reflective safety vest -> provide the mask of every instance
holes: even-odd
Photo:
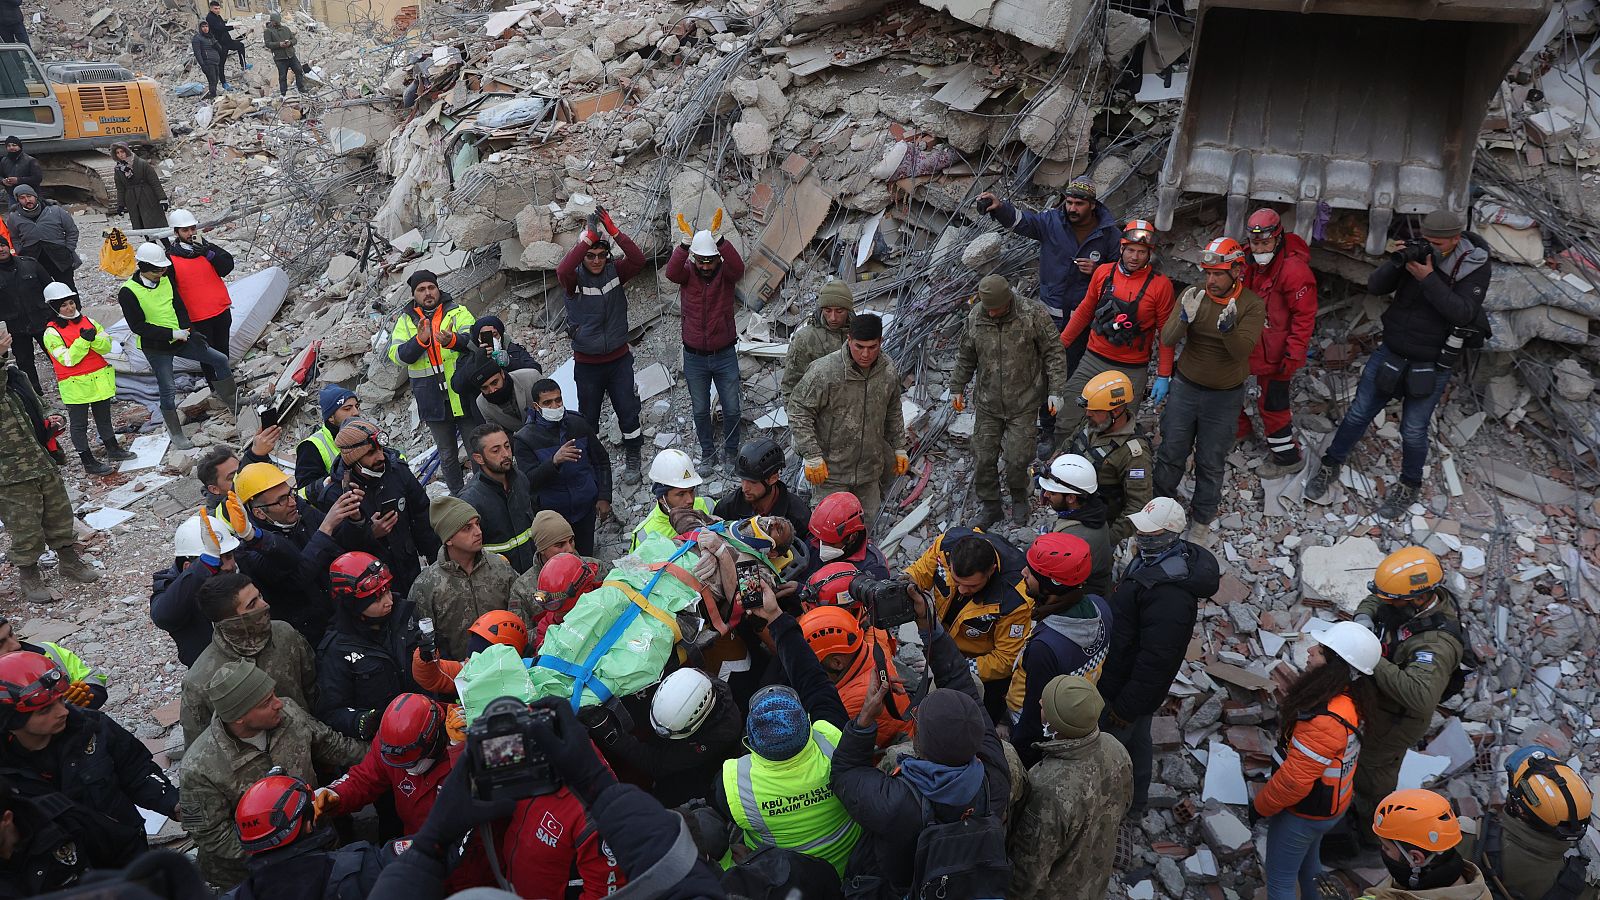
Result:
[[[842,731],[829,723],[815,720],[811,728],[811,737],[805,748],[789,760],[771,761],[752,753],[723,763],[723,784],[731,816],[743,832],[746,846],[754,850],[773,846],[824,859],[842,875],[848,859],[861,834],[860,826],[852,819],[830,787],[832,757]]]
[[[408,305],[398,317],[392,330],[388,355],[392,362],[406,366],[419,412],[424,421],[438,421],[464,415],[460,398],[450,386],[460,355],[454,346],[443,346],[456,340],[455,335],[469,331],[474,322],[474,316],[467,308],[447,299],[434,311],[436,337],[415,361],[403,363],[398,352],[401,345],[414,339],[418,335],[419,308]]]
[[[72,405],[87,404],[111,398],[115,393],[115,371],[102,355],[112,350],[110,337],[101,326],[86,315],[65,324],[55,320],[47,327],[42,340],[55,372],[62,401]],[[92,326],[98,331],[93,341],[81,338],[82,329]]]
[[[155,288],[146,287],[136,275],[126,281],[122,286],[130,291],[136,299],[147,323],[154,326],[175,330],[181,328],[175,308],[175,297],[173,283],[169,277],[162,278]],[[136,337],[136,345],[142,348],[142,338]]]
[[[172,263],[171,278],[176,281],[192,321],[200,322],[220,315],[231,307],[231,299],[226,284],[218,274],[211,261],[204,256],[186,257],[174,253],[169,256]]]
[[[508,552],[524,545],[531,539],[532,523],[520,533],[511,537],[507,541],[498,543],[484,543],[483,550],[504,555]]]
[[[325,424],[301,442],[302,444],[309,443],[316,449],[323,463],[325,472],[331,473],[334,460],[338,454],[334,436]],[[301,488],[297,491],[298,495],[305,499],[311,499],[308,492],[313,487],[313,483]]]
[[[641,542],[650,535],[655,534],[671,539],[676,538],[678,533],[671,525],[669,517],[659,503],[654,503],[648,516],[635,526],[632,532],[632,541],[630,545],[630,551],[637,549]],[[713,515],[711,502],[703,497],[696,497],[692,508],[708,515]]]

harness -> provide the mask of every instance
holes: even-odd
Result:
[[[1117,264],[1113,263],[1113,268],[1102,283],[1100,300],[1094,312],[1092,328],[1095,333],[1114,346],[1133,346],[1144,333],[1138,318],[1139,305],[1155,274],[1154,266],[1146,265],[1147,274],[1132,301],[1123,300],[1115,295],[1114,288]]]

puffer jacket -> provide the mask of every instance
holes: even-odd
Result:
[[[75,254],[79,239],[79,229],[74,216],[56,201],[42,199],[33,212],[26,211],[19,205],[13,205],[6,219],[17,251],[37,258],[42,251],[41,245],[54,245],[52,259],[64,254]]]
[[[673,808],[692,800],[709,798],[720,776],[723,760],[743,755],[744,718],[728,685],[720,679],[713,679],[714,700],[706,721],[687,739],[667,739],[648,732],[642,739],[633,733],[621,732],[614,743],[599,747],[607,759],[653,778],[652,794],[666,807]]]
[[[785,398],[790,396],[812,364],[819,359],[842,348],[848,336],[849,322],[853,315],[847,319],[844,327],[836,330],[828,326],[819,309],[811,314],[807,321],[791,338],[787,352],[781,390]]]
[[[702,351],[719,351],[732,346],[737,338],[734,316],[736,308],[735,289],[745,270],[745,262],[730,241],[721,238],[717,245],[723,261],[710,281],[704,280],[689,262],[689,249],[681,244],[674,249],[664,272],[669,281],[680,286],[682,341],[686,348]]]
[[[1111,597],[1113,624],[1111,646],[1097,687],[1105,701],[1105,713],[1126,723],[1155,712],[1166,699],[1170,685],[1185,657],[1197,617],[1199,599],[1212,597],[1220,584],[1220,568],[1214,555],[1204,547],[1184,541],[1154,564],[1137,557]]]
[[[223,58],[223,52],[221,46],[213,36],[207,32],[197,30],[191,37],[191,50],[195,60],[202,70],[215,72],[221,69]]]
[[[1010,679],[1029,632],[1033,605],[1023,581],[1024,554],[1002,537],[964,526],[944,531],[905,572],[916,586],[932,593],[937,616],[951,634],[960,650],[973,661],[979,678],[986,682]],[[950,575],[949,549],[960,539],[975,535],[995,548],[1000,567],[980,592],[968,598],[958,594]]]
[[[1262,297],[1266,305],[1266,322],[1260,339],[1250,357],[1250,372],[1259,377],[1277,376],[1288,365],[1291,372],[1305,365],[1308,346],[1315,326],[1318,304],[1316,279],[1309,266],[1309,248],[1299,235],[1285,232],[1282,246],[1267,266],[1261,266],[1252,259],[1248,261],[1244,280],[1246,287]]]
[[[975,409],[994,416],[1006,418],[1037,410],[1049,395],[1063,396],[1068,375],[1065,349],[1045,307],[1033,300],[1016,294],[1006,314],[993,318],[981,303],[973,303],[962,330],[955,368],[950,383],[951,392],[963,392],[975,372],[976,380],[970,398]]]
[[[803,459],[824,458],[829,470],[829,481],[849,485],[876,483],[907,444],[901,404],[903,389],[897,367],[887,354],[881,354],[869,370],[861,370],[854,362],[846,346],[814,362],[791,396],[787,406],[795,449]]]
[[[623,253],[623,258],[610,260],[600,275],[592,275],[583,264],[583,257],[592,244],[586,240],[579,240],[556,267],[557,279],[566,290],[565,307],[568,321],[567,332],[578,362],[592,362],[594,358],[608,356],[626,345],[629,331],[627,297],[623,287],[643,269],[646,261],[643,253],[626,234],[618,233],[612,241]]]
[[[394,579],[393,590],[397,595],[413,596],[412,587],[422,570],[421,559],[430,559],[439,552],[442,544],[428,521],[429,498],[407,463],[395,450],[385,450],[385,469],[376,488],[366,487],[361,505],[361,520],[342,522],[335,531],[334,540],[343,548],[371,553],[388,567]],[[372,519],[382,505],[391,500],[398,500],[397,509],[401,519],[389,534],[381,538],[373,537]],[[330,476],[331,483],[315,505],[329,510],[345,490],[347,467],[339,460]]]
[[[8,263],[0,264],[0,320],[4,321],[11,332],[18,335],[42,335],[55,316],[43,298],[44,288],[51,280],[37,261],[30,257],[14,255]]]
[[[1360,745],[1359,729],[1363,726],[1349,693],[1342,693],[1330,700],[1323,710],[1300,717],[1279,742],[1285,760],[1254,798],[1255,809],[1262,817],[1271,817],[1287,809],[1305,818],[1324,820],[1341,817],[1350,804]]]
[[[1435,271],[1424,281],[1418,282],[1403,265],[1387,260],[1369,276],[1368,292],[1377,295],[1394,294],[1394,298],[1382,315],[1384,346],[1411,362],[1435,362],[1454,326],[1471,326],[1487,332],[1488,322],[1484,309],[1484,299],[1492,277],[1492,262],[1483,238],[1468,232],[1449,261],[1434,259]]]

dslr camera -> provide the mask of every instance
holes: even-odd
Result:
[[[520,700],[507,696],[494,699],[468,728],[466,753],[472,797],[481,801],[508,799],[518,800],[555,793],[561,786],[560,777],[533,737],[533,723],[544,720],[554,727],[555,717],[549,710],[532,708]]]
[[[1405,241],[1402,247],[1389,254],[1389,259],[1397,265],[1403,266],[1412,262],[1420,263],[1428,259],[1432,252],[1432,245],[1424,239],[1418,238],[1412,238]]]
[[[866,606],[875,626],[885,628],[896,628],[916,620],[915,607],[908,593],[910,583],[904,578],[877,579],[868,574],[857,574],[851,579],[849,590],[851,596]]]

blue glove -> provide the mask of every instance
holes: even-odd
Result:
[[[1171,378],[1166,376],[1158,376],[1153,383],[1151,388],[1149,401],[1152,406],[1159,404],[1167,397],[1170,387]]]

